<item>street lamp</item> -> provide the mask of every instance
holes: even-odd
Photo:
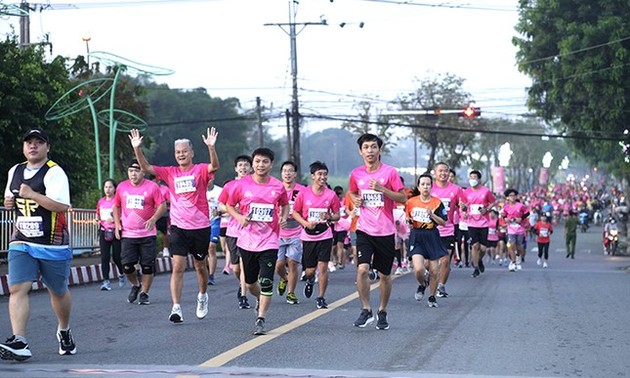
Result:
[[[91,40],[91,36],[88,34],[84,34],[86,35],[82,36],[82,40],[85,42],[86,46],[87,55],[86,56],[86,62],[89,70],[91,69],[90,66],[90,56],[89,41]]]

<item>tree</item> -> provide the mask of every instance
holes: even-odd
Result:
[[[630,38],[630,27],[628,0],[608,0],[592,1],[568,0],[559,2],[555,0],[521,0],[519,6],[520,18],[515,30],[521,35],[513,38],[513,44],[518,47],[517,59],[519,70],[531,77],[533,82],[529,92],[528,105],[545,120],[558,126],[568,136],[578,138],[570,140],[571,145],[593,163],[603,163],[611,171],[626,179],[630,178],[630,165],[625,162],[618,143],[623,137],[623,131],[630,123],[630,113],[627,109],[630,101]]]
[[[438,158],[445,160],[453,167],[457,168],[464,158],[467,150],[475,138],[474,132],[446,131],[440,127],[474,128],[482,127],[480,121],[476,119],[468,120],[459,119],[456,114],[443,112],[440,110],[460,111],[472,101],[471,95],[462,89],[464,79],[451,74],[444,74],[434,78],[416,79],[419,88],[411,93],[400,95],[393,103],[402,114],[390,117],[399,123],[410,127],[409,137],[429,147],[429,157],[427,161],[427,169],[432,169]],[[404,113],[418,111],[412,115]]]
[[[0,143],[3,147],[0,153],[0,181],[6,183],[8,169],[16,163],[24,160],[22,153],[22,138],[25,131],[31,128],[39,127],[47,131],[51,138],[51,149],[50,158],[57,162],[67,172],[70,184],[72,203],[74,207],[85,205],[82,201],[83,196],[94,183],[94,160],[85,158],[93,155],[94,143],[85,129],[86,118],[78,114],[52,123],[46,123],[45,114],[55,101],[72,87],[66,67],[66,59],[59,56],[48,62],[41,47],[20,48],[13,37],[0,42]]]
[[[396,146],[394,135],[394,130],[393,126],[389,124],[389,119],[378,111],[373,122],[371,119],[372,117],[372,104],[368,101],[360,101],[352,106],[359,111],[358,120],[347,120],[342,123],[341,128],[349,131],[358,137],[363,134],[367,133],[371,133],[380,137],[384,142],[381,149],[383,154],[388,153],[390,149]]]

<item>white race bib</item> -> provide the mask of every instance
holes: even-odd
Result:
[[[269,204],[251,203],[250,206],[250,213],[249,213],[251,221],[264,222],[272,222],[273,218],[273,214],[274,206],[273,204]]]
[[[472,215],[479,215],[481,214],[481,210],[483,207],[483,205],[477,204],[471,204],[473,205],[469,205],[469,214]]]
[[[16,220],[16,227],[24,236],[29,237],[40,237],[44,235],[43,226],[43,220],[41,216],[18,216]]]
[[[444,206],[447,210],[450,209],[450,205],[451,199],[449,198],[440,198],[440,199]]]
[[[310,208],[308,211],[308,219],[306,219],[310,222],[320,223],[324,223],[325,221],[323,217],[328,213],[328,209],[322,208]]]
[[[384,207],[384,193],[373,190],[362,190],[361,193],[363,201],[363,206],[368,207]]]
[[[539,236],[544,238],[548,236],[549,234],[548,229],[544,228],[541,228],[539,232]]]
[[[178,194],[193,192],[196,190],[195,185],[195,180],[193,175],[188,176],[183,176],[174,178],[174,185],[175,193]]]
[[[423,223],[430,223],[432,222],[428,209],[424,208],[413,207],[410,213],[410,214],[413,221]]]
[[[110,209],[105,209],[101,208],[99,212],[99,219],[103,220],[104,221],[112,221],[113,219],[113,209],[109,208]]]
[[[128,195],[126,199],[126,208],[129,209],[140,209],[140,210],[144,208],[144,203],[145,199],[143,195]]]

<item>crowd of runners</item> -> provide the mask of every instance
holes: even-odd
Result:
[[[167,319],[175,324],[185,321],[182,306],[183,275],[190,254],[193,258],[198,290],[194,312],[198,320],[208,316],[208,286],[216,284],[217,248],[226,254],[222,274],[233,277],[238,309],[250,309],[250,299],[255,303],[254,335],[265,335],[268,310],[274,293],[285,298],[288,305],[308,303],[321,310],[329,308],[326,296],[330,274],[353,265],[361,308],[353,326],[363,328],[375,322],[376,329],[388,330],[387,307],[392,288],[392,276],[412,273],[418,285],[410,291],[410,299],[424,300],[429,308],[438,308],[437,298],[448,298],[446,289],[451,269],[470,269],[472,279],[484,274],[486,264],[495,264],[513,272],[522,271],[530,242],[537,246],[537,267],[548,269],[550,234],[558,231],[562,217],[568,257],[575,258],[575,235],[579,222],[577,213],[587,213],[589,222],[606,222],[609,207],[624,204],[622,194],[592,185],[569,182],[521,193],[514,187],[497,194],[483,184],[486,180],[480,171],[471,170],[461,186],[453,169],[441,161],[407,187],[395,168],[381,161],[382,139],[367,133],[356,140],[364,164],[351,171],[347,189],[328,186],[328,167],[321,161],[310,162],[308,182],[298,183],[296,162],[286,161],[280,164],[280,179],[271,175],[276,155],[269,148],[259,148],[233,160],[234,178],[218,185],[214,182],[219,163],[215,147],[219,135],[212,127],[202,138],[210,157],[210,163],[193,163],[195,152],[188,138],[174,141],[176,166],[157,166],[149,163],[142,152],[142,135],[133,129],[128,136],[136,157],[127,165],[128,180],[117,183],[109,178],[103,185],[104,197],[96,204],[104,279],[100,290],[111,291],[109,264],[111,255],[119,272],[119,286],[131,285],[127,302],[148,305],[156,257],[157,236],[162,234],[162,256],[172,258],[170,289],[172,306]],[[32,356],[25,338],[25,314],[17,301],[28,301],[26,286],[33,276],[11,274],[11,318],[14,335],[0,346],[0,358],[24,360]],[[77,353],[69,328],[69,299],[66,280],[42,276],[58,306],[60,355]],[[23,246],[43,244],[48,254],[68,240],[33,239],[32,219],[26,217],[9,254],[14,259],[30,251]],[[4,205],[9,207],[26,196],[41,202],[51,215],[64,212],[65,206],[45,206],[45,200],[20,187],[17,179],[7,184]],[[25,156],[30,145],[43,150],[50,141],[37,132],[25,135]],[[370,285],[378,279],[380,291],[376,307],[370,301]],[[50,235],[65,228],[64,223],[57,228],[45,228]],[[46,195],[45,180],[41,177],[37,183]],[[49,161],[41,150],[38,165]],[[55,268],[63,274],[69,264]]]

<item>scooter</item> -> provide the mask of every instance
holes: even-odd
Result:
[[[606,237],[605,254],[614,256],[616,252],[618,243],[618,230],[615,226],[606,232]]]

